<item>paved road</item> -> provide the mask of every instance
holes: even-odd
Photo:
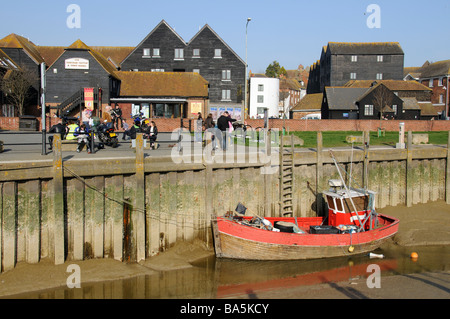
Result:
[[[48,141],[47,144],[47,152],[42,156],[42,134],[38,132],[0,131],[0,141],[4,141],[4,152],[0,154],[0,161],[45,160],[52,159],[52,153],[48,148]],[[109,147],[99,150],[92,154],[71,152],[71,158],[96,158],[135,157],[134,151],[131,147],[131,142],[122,140],[122,133],[119,133],[119,137],[120,145],[115,149]],[[144,150],[145,156],[169,156],[172,154],[174,145],[176,145],[176,136],[172,136],[172,133],[163,133],[158,134],[158,141],[161,147],[157,150]],[[418,146],[414,146],[414,148],[436,147],[446,147],[446,145],[422,145]],[[371,149],[395,149],[391,146],[371,146]],[[312,149],[302,148],[295,151],[298,152],[307,152]],[[349,147],[332,148],[335,150],[342,150],[349,149]],[[250,149],[255,152],[258,150],[254,147]],[[356,146],[355,149],[363,149]]]

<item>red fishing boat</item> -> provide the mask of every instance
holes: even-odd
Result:
[[[395,218],[376,213],[374,206],[375,192],[347,187],[338,168],[341,180],[329,180],[331,189],[323,193],[328,205],[328,214],[327,218],[319,217],[273,217],[245,216],[246,208],[240,202],[235,212],[228,212],[223,217],[212,218],[212,229],[216,256],[220,258],[231,258],[253,260],[294,260],[346,256],[371,252],[397,233],[399,224],[399,220]]]

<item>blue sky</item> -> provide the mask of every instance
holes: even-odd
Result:
[[[321,48],[329,42],[380,42],[391,41],[400,42],[405,54],[405,66],[421,66],[426,60],[435,61],[450,59],[450,44],[447,33],[447,22],[450,15],[450,0],[409,1],[401,0],[382,1],[378,0],[358,1],[354,0],[334,1],[330,0],[314,1],[292,0],[171,0],[167,1],[139,0],[44,0],[39,1],[17,0],[3,3],[0,21],[0,38],[12,33],[25,36],[38,45],[68,46],[79,38],[88,45],[111,46],[135,46],[164,18],[185,41],[189,41],[204,24],[208,24],[245,60],[245,28],[247,16],[252,18],[248,28],[248,60],[250,71],[263,72],[272,61],[276,60],[287,69],[295,69],[300,63],[307,67],[320,58]],[[81,9],[81,28],[67,28],[67,7],[71,4],[77,4]],[[367,20],[371,13],[366,10],[371,3],[380,6],[381,28],[371,28],[367,27]]]

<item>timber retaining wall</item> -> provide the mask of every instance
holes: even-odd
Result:
[[[275,170],[270,174],[261,174],[264,168],[278,168],[273,162],[249,161],[249,154],[241,161],[206,162],[202,157],[174,165],[170,157],[144,157],[141,137],[138,137],[136,157],[117,159],[62,160],[59,138],[55,138],[55,154],[53,159],[34,163],[0,163],[0,259],[1,271],[12,270],[18,262],[36,263],[45,258],[53,259],[56,264],[93,258],[112,258],[123,261],[139,261],[165,251],[179,241],[201,240],[211,247],[210,215],[222,214],[229,210],[234,210],[238,202],[242,202],[252,213],[264,216],[277,216],[279,212],[279,171]],[[425,146],[412,148],[410,144],[407,149],[375,149],[364,147],[349,150],[335,149],[334,154],[343,167],[354,176],[353,186],[366,184],[377,193],[376,207],[416,204],[449,199],[449,147]],[[300,217],[323,215],[324,206],[321,191],[328,189],[328,179],[338,178],[337,170],[327,150],[322,150],[319,142],[318,150],[301,150],[294,155],[294,215]]]

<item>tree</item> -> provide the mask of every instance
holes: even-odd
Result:
[[[373,95],[373,99],[374,105],[379,111],[380,125],[380,129],[382,128],[383,114],[384,108],[386,107],[390,107],[392,104],[393,100],[392,96],[392,92],[387,88],[383,85],[381,84],[376,87]]]
[[[282,75],[287,75],[287,72],[284,67],[280,66],[280,65],[277,61],[273,61],[267,68],[265,74],[267,76],[273,78],[279,78],[281,74]]]
[[[11,70],[6,73],[1,83],[1,89],[6,97],[13,105],[17,107],[19,116],[23,115],[25,102],[31,97],[33,96],[33,85],[36,85],[39,79],[37,73],[28,69],[24,69],[20,70]]]

